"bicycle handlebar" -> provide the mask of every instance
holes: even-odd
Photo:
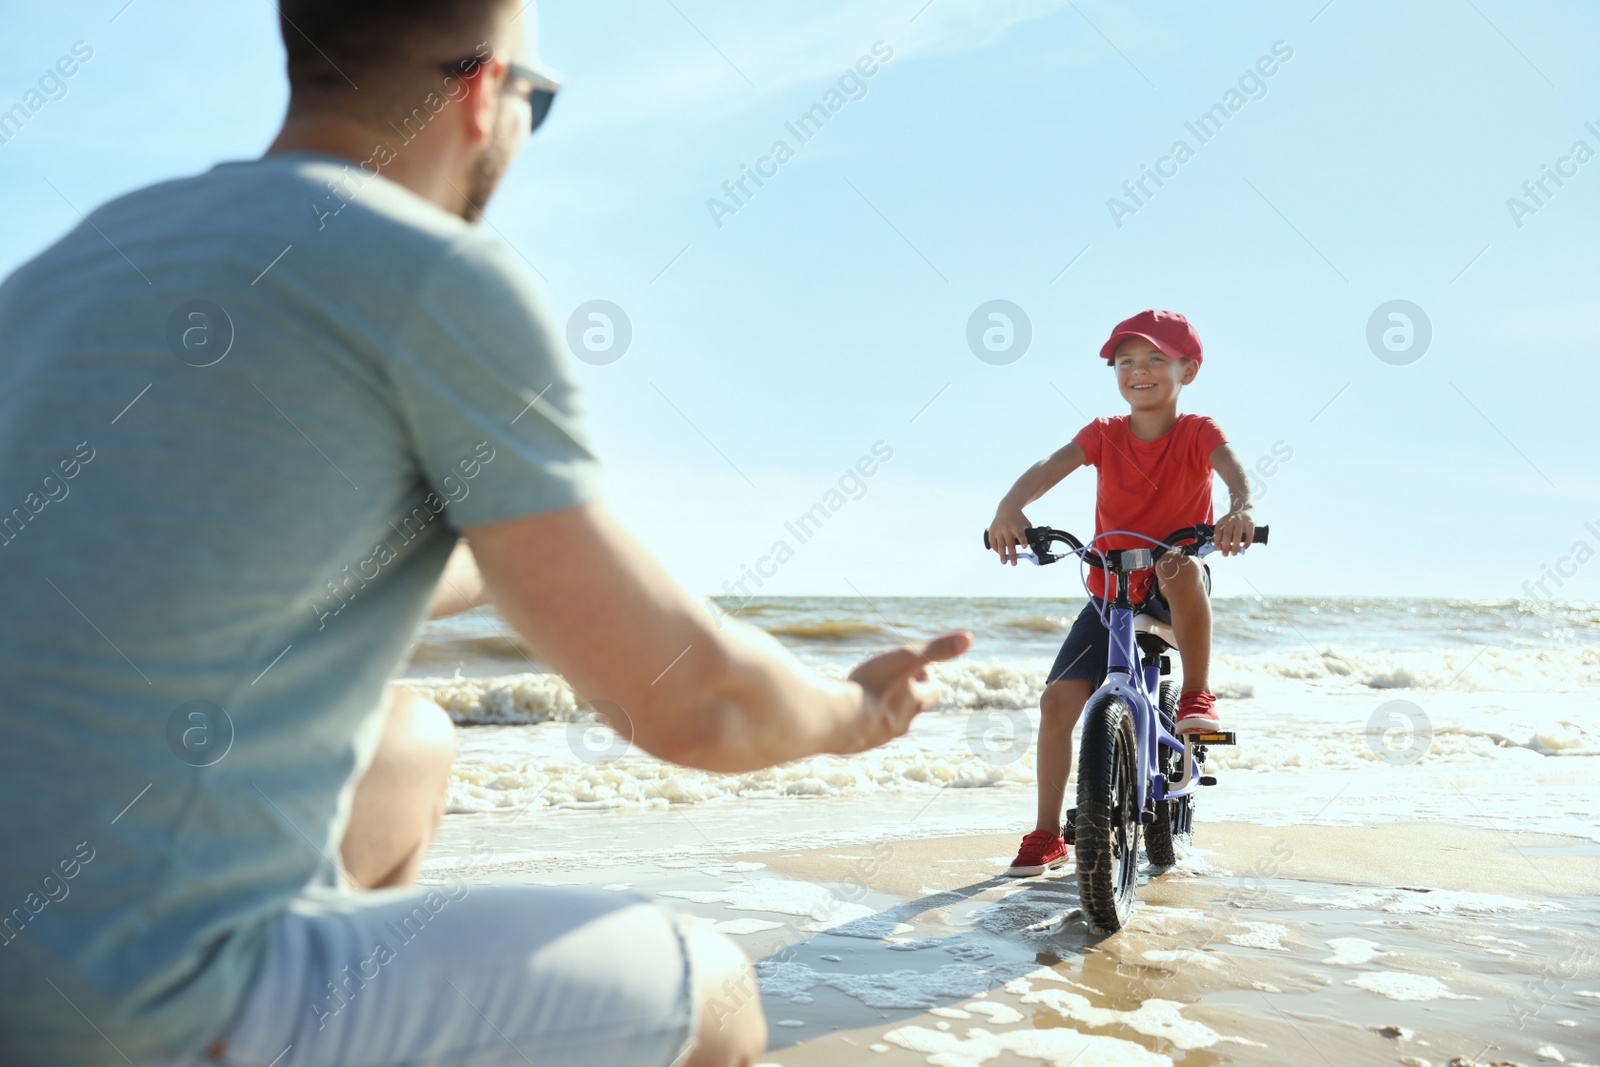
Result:
[[[1050,546],[1057,541],[1067,544],[1073,553],[1079,555],[1090,565],[1104,569],[1109,553],[1116,553],[1118,566],[1121,561],[1121,553],[1129,550],[1108,550],[1104,553],[1085,549],[1081,541],[1068,532],[1047,527],[1029,527],[1024,532],[1027,542],[1041,565],[1057,562],[1062,557],[1050,551]],[[1199,524],[1171,532],[1161,543],[1166,547],[1154,547],[1150,549],[1152,563],[1167,552],[1175,550],[1187,555],[1195,556],[1203,545],[1211,544],[1215,529],[1213,524]],[[1251,544],[1265,544],[1268,540],[1268,525],[1259,525],[1254,528]],[[983,530],[983,542],[985,549],[992,549],[988,530]],[[1193,540],[1192,544],[1180,545],[1175,542]]]

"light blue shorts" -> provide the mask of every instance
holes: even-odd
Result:
[[[635,895],[527,886],[456,885],[353,894],[313,889],[275,922],[268,959],[238,1017],[212,1049],[182,1061],[184,1066],[285,1067],[591,1067],[598,1065],[666,1067],[683,1058],[696,1029],[696,1009],[681,916]]]

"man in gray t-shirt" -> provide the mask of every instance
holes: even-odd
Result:
[[[454,741],[442,711],[389,685],[424,614],[492,600],[520,635],[647,752],[696,767],[739,772],[823,752],[854,753],[898,736],[934,700],[925,665],[965,651],[966,634],[887,652],[839,683],[809,675],[763,634],[733,622],[720,626],[605,515],[572,372],[515,255],[472,225],[522,141],[547,110],[555,85],[527,63],[517,0],[281,4],[293,97],[283,131],[265,158],[140,190],[110,203],[0,285],[0,721],[0,849],[0,1058],[9,1064],[114,1063],[199,1056],[274,1064],[735,1062],[759,1053],[765,1032],[747,963],[729,941],[637,898],[529,887],[411,886],[439,821]]]

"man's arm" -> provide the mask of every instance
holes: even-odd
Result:
[[[998,553],[1003,563],[1017,564],[1017,542],[1023,540],[1023,531],[1030,526],[1022,509],[1042,496],[1087,460],[1082,449],[1074,440],[1046,458],[1037,462],[1021,475],[999,504],[989,530],[991,548]]]
[[[502,617],[621,733],[655,756],[697,768],[726,773],[750,771],[817,754],[857,752],[903,735],[915,715],[935,704],[938,695],[927,673],[927,663],[957,657],[971,645],[970,634],[957,633],[891,651],[860,665],[847,681],[828,680],[806,670],[768,634],[729,618],[716,622],[706,605],[685,593],[597,503],[467,529],[465,533]]]
[[[1222,478],[1230,493],[1230,510],[1215,525],[1213,540],[1218,550],[1225,556],[1234,554],[1251,544],[1253,540],[1254,524],[1248,476],[1231,447],[1225,442],[1216,447],[1210,454],[1209,461],[1212,467]]]

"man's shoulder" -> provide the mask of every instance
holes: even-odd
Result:
[[[182,207],[168,216],[200,250],[210,243],[207,237],[261,246],[270,256],[287,249],[282,264],[333,292],[364,291],[379,299],[411,298],[440,281],[458,302],[477,307],[476,293],[489,300],[525,285],[511,253],[497,240],[368,166],[328,156],[288,155],[220,165],[202,174],[140,191],[162,202],[139,205],[142,211],[161,206]]]
[[[366,166],[329,156],[291,154],[221,163],[202,173],[150,185],[108,202],[93,214],[134,230],[163,230],[172,239],[192,238],[204,243],[269,233],[324,262],[352,259],[364,260],[370,273],[404,271],[405,266],[422,266],[444,255],[460,243],[483,239],[467,223]]]
[[[145,186],[106,202],[90,213],[88,220],[15,271],[0,289],[0,325],[27,307],[73,300],[80,306],[112,302],[145,287],[175,303],[201,295],[225,307],[234,318],[258,315],[266,322],[337,312],[341,341],[392,356],[394,340],[418,317],[435,320],[456,336],[505,336],[513,347],[522,346],[545,317],[538,296],[514,250],[384,176],[328,156],[289,155],[218,165],[204,172]],[[494,325],[494,330],[461,330],[450,324]],[[124,255],[141,273],[122,272]]]
[[[292,171],[314,235],[309,240],[330,239],[330,254],[358,256],[365,270],[383,271],[408,266],[421,273],[408,283],[420,287],[438,280],[461,290],[483,289],[485,298],[501,295],[498,291],[526,289],[527,281],[516,253],[502,241],[364,165],[319,157],[303,159]],[[386,249],[398,256],[400,263],[384,262],[381,257]]]

